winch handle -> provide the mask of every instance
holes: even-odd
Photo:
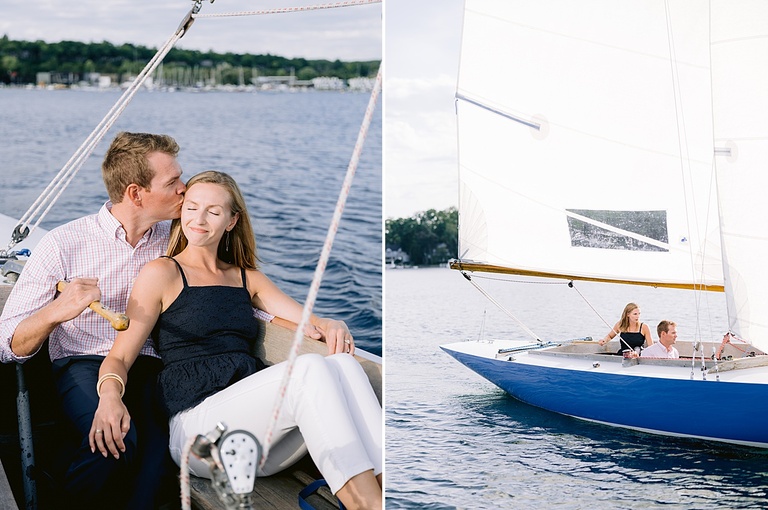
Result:
[[[89,308],[109,321],[113,328],[118,331],[123,331],[129,328],[129,319],[127,315],[113,311],[103,305],[97,300],[90,303]],[[57,285],[57,290],[61,293],[65,289],[69,282],[59,281]]]

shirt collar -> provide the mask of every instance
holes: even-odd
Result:
[[[111,201],[107,201],[101,208],[97,216],[97,220],[100,226],[108,236],[114,239],[118,239],[124,241],[126,240],[126,233],[122,224],[112,215],[111,210],[113,205]],[[149,241],[154,233],[154,225],[144,234],[140,243]]]

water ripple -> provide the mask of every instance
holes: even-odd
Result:
[[[121,130],[169,133],[183,147],[179,158],[186,179],[199,172],[212,169],[228,172],[239,182],[253,219],[263,271],[291,296],[303,303],[307,294],[369,97],[362,94],[321,93],[289,94],[178,93],[172,94],[139,92],[109,135],[101,142],[42,226],[47,229],[79,216],[95,212],[106,199],[99,163],[114,133]],[[119,97],[117,92],[51,91],[1,89],[0,94],[0,159],[13,164],[0,173],[0,187],[14,191],[3,195],[1,213],[17,217],[22,215]],[[380,355],[382,331],[381,232],[381,108],[377,109],[374,117],[316,306],[317,313],[347,320],[359,346]]]
[[[475,301],[475,293],[457,273],[443,269],[387,271],[386,420],[387,508],[437,508],[592,509],[675,509],[765,508],[768,494],[768,451],[653,435],[612,428],[556,414],[521,403],[473,373],[439,350],[440,344],[476,337],[485,305]],[[555,315],[572,325],[584,320],[581,315],[567,316],[567,307],[544,290],[552,310],[543,309],[534,324],[550,322]],[[536,289],[528,289],[509,306],[514,309],[526,303],[544,301]],[[500,327],[488,321],[486,327]]]

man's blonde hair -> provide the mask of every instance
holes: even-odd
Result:
[[[668,332],[670,327],[675,326],[676,326],[676,323],[671,321],[663,320],[658,324],[657,329],[657,333],[660,339],[662,332]]]
[[[149,189],[154,173],[150,166],[147,158],[150,153],[159,152],[175,157],[179,154],[180,147],[171,136],[145,133],[119,132],[112,142],[106,153],[102,166],[102,175],[111,203],[120,203],[128,186],[133,183],[145,189]]]

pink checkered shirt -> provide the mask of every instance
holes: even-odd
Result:
[[[30,357],[15,356],[10,347],[11,338],[19,323],[52,301],[56,295],[56,282],[81,277],[98,277],[102,304],[115,311],[124,312],[133,283],[141,268],[148,262],[164,254],[168,242],[170,222],[160,222],[147,232],[134,248],[125,240],[125,232],[119,221],[110,213],[111,203],[107,202],[97,214],[84,217],[51,230],[39,243],[24,268],[8,299],[0,319],[0,362],[24,361]],[[90,309],[86,309],[80,316],[56,327],[50,335],[49,353],[52,360],[75,355],[107,355],[116,337],[116,332],[107,321]],[[158,357],[149,339],[140,353]]]

